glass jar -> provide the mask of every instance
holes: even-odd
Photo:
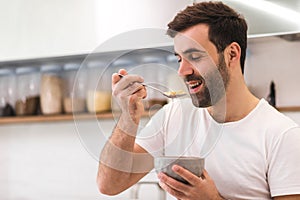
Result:
[[[15,105],[16,115],[34,115],[38,114],[40,106],[39,92],[40,80],[40,72],[38,68],[36,67],[31,67],[28,66],[24,67],[20,67],[16,69],[17,81],[17,100]]]
[[[107,64],[107,62],[100,60],[94,60],[87,63],[88,73],[89,80],[88,80],[87,103],[87,108],[90,113],[97,113],[111,110],[111,79],[112,71],[108,68],[106,68]]]
[[[41,100],[41,108],[42,114],[46,115],[57,114],[61,114],[63,109],[63,90],[62,71],[62,67],[58,64],[46,64],[41,67],[41,71],[42,75],[41,80],[40,96]]]
[[[3,68],[4,69],[0,69],[0,116],[14,116],[15,114],[14,106],[15,104],[16,88],[15,73],[13,69]]]
[[[84,112],[86,103],[85,100],[86,86],[87,78],[87,74],[86,69],[80,69],[80,64],[78,63],[72,62],[74,63],[66,63],[64,66],[63,79],[64,77],[64,95],[63,104],[64,112],[67,113],[75,113]]]
[[[132,60],[121,58],[122,59],[118,59],[114,61],[111,65],[113,72],[114,73],[119,73],[117,72],[121,69],[125,69],[129,74],[131,73],[131,69],[134,67],[135,63],[133,60]]]

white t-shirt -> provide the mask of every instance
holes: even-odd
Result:
[[[175,101],[167,105],[156,114],[143,129],[137,137],[136,142],[154,156],[169,155],[180,156],[187,155],[192,156],[205,157],[205,168],[214,181],[218,190],[223,197],[227,199],[252,199],[256,200],[261,199],[271,199],[271,197],[292,194],[300,194],[300,129],[297,124],[279,112],[267,103],[264,99],[260,100],[257,106],[245,117],[239,121],[224,123],[217,123],[210,115],[206,109],[193,107],[190,99],[184,99]]]

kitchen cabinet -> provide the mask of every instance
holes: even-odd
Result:
[[[107,47],[105,43],[118,35],[132,30],[143,29],[166,30],[167,24],[179,10],[190,4],[192,0],[183,0],[174,2],[173,0],[125,0],[106,1],[96,0],[48,0],[44,1],[34,0],[11,0],[11,1],[0,1],[0,30],[1,34],[0,41],[0,61],[19,60],[37,58],[63,56],[90,53],[99,47],[103,45]],[[108,46],[110,50],[116,50],[122,48],[125,41],[116,41],[117,43]],[[129,40],[131,47],[136,47],[135,40]],[[138,37],[143,37],[143,35],[138,35]]]
[[[1,61],[10,60],[57,56],[62,55],[66,55],[82,53],[87,53],[96,46],[96,32],[94,24],[94,0],[67,0],[61,1],[57,0],[44,2],[46,1],[30,0],[26,1],[18,0],[1,1],[0,6],[0,25],[1,35],[0,39],[1,47],[0,46]]]

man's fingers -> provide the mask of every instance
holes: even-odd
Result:
[[[191,172],[178,165],[173,165],[172,168],[173,171],[183,178],[192,185],[196,185],[201,179],[202,178],[198,177]]]
[[[174,189],[167,184],[162,182],[159,182],[160,187],[170,194],[178,199],[184,198],[185,197],[184,193],[181,192]]]
[[[142,99],[146,98],[147,94],[145,87],[143,85],[143,87],[134,93],[135,94],[141,99]]]
[[[124,75],[124,76],[128,74],[126,70],[125,69],[121,69],[117,72],[120,74]]]
[[[116,84],[118,82],[119,82],[121,78],[118,74],[119,73],[113,73],[112,76],[112,86]]]
[[[116,76],[118,75],[114,75],[114,80],[116,80],[115,84],[112,85],[117,85],[117,86],[119,90],[123,90],[127,88],[133,84],[136,83],[141,83],[145,80],[140,76],[136,75],[127,75],[121,78],[122,77],[117,78]]]
[[[124,76],[128,74],[126,70],[125,69],[121,69],[117,72],[119,73],[113,73],[112,76],[112,85],[114,85],[118,82],[120,81],[121,77],[118,75],[121,74]]]
[[[131,95],[144,88],[145,87],[141,84],[140,83],[144,81],[143,78],[137,75],[127,75],[121,78],[118,74],[113,74],[112,79],[112,83],[113,95],[116,96],[126,96]]]
[[[166,184],[172,189],[178,191],[182,193],[187,192],[189,190],[189,186],[188,185],[183,183],[176,180],[171,177],[170,177],[163,173],[160,173],[158,177],[159,177],[160,181]]]
[[[208,173],[205,169],[203,169],[202,174],[203,179],[211,180],[211,179]]]

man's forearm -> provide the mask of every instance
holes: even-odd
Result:
[[[98,183],[100,191],[104,193],[113,194],[120,192],[124,190],[129,187],[131,183],[129,182],[132,171],[134,159],[133,151],[134,151],[135,136],[137,131],[137,126],[136,122],[128,123],[125,116],[121,116],[109,140],[104,147],[101,154],[100,159],[98,175]]]
[[[130,173],[132,168],[133,160],[133,150],[135,141],[135,137],[122,133],[122,131],[117,127],[116,127],[113,132],[109,140],[105,145],[103,149],[101,154],[100,159],[101,164],[103,164],[109,167],[117,170],[121,172],[126,172]]]

